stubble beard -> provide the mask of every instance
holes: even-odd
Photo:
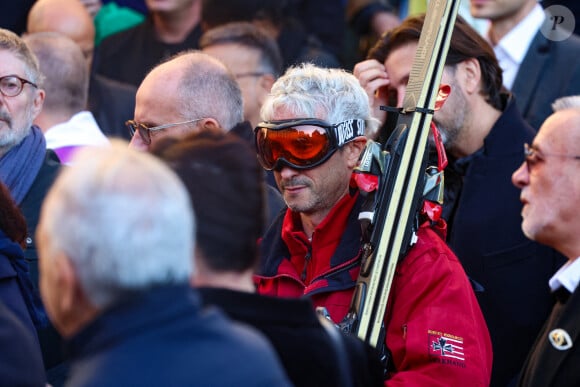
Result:
[[[2,121],[0,129],[0,152],[3,154],[15,146],[21,143],[22,140],[30,133],[33,120],[32,115],[32,109],[28,108],[26,115],[26,121],[22,128],[15,128],[12,118],[6,111],[0,111],[0,120]]]

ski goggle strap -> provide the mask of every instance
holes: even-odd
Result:
[[[306,169],[315,167],[325,162],[338,149],[348,142],[359,136],[364,136],[365,126],[365,121],[361,119],[348,120],[332,125],[322,120],[312,118],[281,120],[261,123],[254,129],[255,135],[255,142],[260,163],[267,170],[279,169],[284,165],[297,169]]]

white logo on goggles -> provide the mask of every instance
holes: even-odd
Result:
[[[361,119],[357,119],[355,120],[348,120],[336,125],[336,134],[337,138],[338,146],[339,147],[359,136],[364,136],[365,122]]]

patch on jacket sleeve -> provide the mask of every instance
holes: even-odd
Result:
[[[447,333],[433,330],[428,330],[428,351],[431,362],[435,362],[465,368],[464,341],[462,337]]]

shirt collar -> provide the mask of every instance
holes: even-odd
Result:
[[[554,291],[561,287],[565,288],[572,293],[574,292],[578,285],[580,281],[580,257],[579,257],[571,261],[566,262],[552,277],[549,281],[549,284],[552,291]]]
[[[501,50],[515,62],[519,64],[522,62],[533,39],[536,33],[540,28],[544,22],[545,16],[543,9],[539,4],[536,4],[532,11],[506,35],[499,41],[496,47],[501,48]],[[489,40],[489,30],[488,32],[488,42]]]

